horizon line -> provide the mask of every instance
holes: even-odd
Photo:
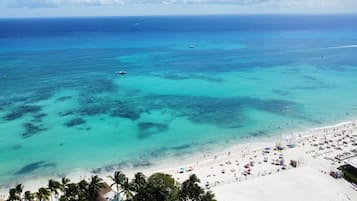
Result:
[[[243,13],[239,14],[235,13],[229,14],[181,14],[183,15],[178,14],[174,14],[172,15],[168,14],[164,14],[142,15],[87,15],[59,16],[19,16],[1,17],[0,15],[0,19],[60,19],[81,18],[119,18],[124,17],[122,18],[141,17],[196,17],[221,16],[268,16],[266,15],[275,16],[357,16],[357,13],[353,13],[351,12],[349,13]]]

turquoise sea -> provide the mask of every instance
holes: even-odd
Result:
[[[254,141],[264,137],[325,125],[355,118],[357,113],[357,16],[350,15],[346,16],[210,16],[78,18],[26,19],[0,19],[0,185],[33,176],[60,175],[78,168],[92,168],[94,173],[131,166],[140,167],[150,166],[153,160],[217,148],[226,144],[243,143],[248,139]],[[116,74],[121,70],[127,71],[126,75]]]

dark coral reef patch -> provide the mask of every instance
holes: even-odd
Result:
[[[8,114],[3,117],[5,120],[9,121],[13,120],[18,119],[29,113],[36,113],[42,110],[40,106],[32,105],[23,105],[21,106],[17,107],[13,109],[11,113]]]
[[[87,123],[86,122],[84,119],[80,118],[76,118],[71,120],[66,123],[65,124],[66,127],[72,127],[77,126],[83,124]]]
[[[23,138],[27,138],[40,133],[41,132],[47,130],[47,128],[44,128],[42,124],[38,125],[36,125],[32,123],[26,123],[24,124],[23,125],[23,126],[25,130],[26,131],[21,134],[21,135]]]
[[[27,165],[26,165],[16,172],[15,171],[15,175],[21,175],[30,173],[42,168],[47,168],[54,167],[57,165],[54,163],[48,163],[44,161],[40,161],[32,163],[31,163]]]
[[[145,138],[151,136],[151,135],[167,131],[169,128],[167,124],[159,123],[147,122],[143,122],[138,124],[139,132],[139,138]]]
[[[69,100],[73,97],[71,96],[63,96],[56,99],[57,102],[63,102],[67,100]]]

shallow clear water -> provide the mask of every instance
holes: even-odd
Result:
[[[109,170],[129,164],[136,166],[150,165],[150,160],[170,155],[174,156],[217,146],[227,141],[238,143],[248,138],[252,140],[293,130],[318,126],[357,117],[357,46],[357,33],[356,16],[203,16],[199,17],[157,17],[53,19],[36,19],[0,20],[0,185],[27,176],[61,174],[77,168],[102,168]],[[125,69],[128,73],[122,77],[114,72]]]

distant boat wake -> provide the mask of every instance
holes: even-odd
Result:
[[[345,46],[341,46],[331,47],[326,48],[328,49],[340,49],[353,48],[357,48],[357,45],[346,45]]]
[[[357,48],[357,44],[354,44],[352,45],[335,46],[327,47],[313,48],[299,49],[284,51],[283,51],[284,53],[288,52],[292,53],[290,52],[303,52],[318,51],[334,49],[342,49]],[[278,52],[271,52],[268,54],[278,54],[283,52],[280,51],[276,51]]]

